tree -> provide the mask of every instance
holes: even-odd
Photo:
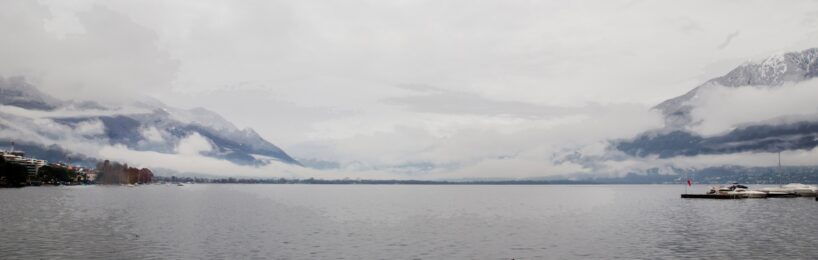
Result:
[[[75,181],[78,174],[76,171],[64,167],[47,165],[42,167],[38,171],[38,176],[42,182],[47,183],[54,183],[54,184],[62,182],[71,182]]]
[[[28,176],[27,169],[25,166],[13,163],[8,163],[0,156],[0,186],[15,187],[20,187],[25,186],[28,181]]]
[[[138,182],[141,183],[151,183],[154,176],[152,172],[148,169],[147,168],[143,168],[138,171]]]
[[[97,171],[97,183],[102,184],[125,184],[148,183],[152,182],[153,174],[149,169],[145,168],[140,169],[128,167],[128,164],[121,164],[117,162],[111,162],[107,160],[102,163],[97,164],[96,173]]]
[[[127,179],[127,183],[129,184],[133,184],[138,183],[139,177],[139,170],[135,168],[132,168],[126,167],[125,171]]]
[[[117,162],[111,162],[107,160],[100,164],[97,165],[97,171],[98,173],[97,182],[101,184],[124,184],[127,180],[127,176],[125,172],[125,167]]]

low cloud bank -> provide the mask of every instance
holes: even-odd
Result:
[[[737,87],[730,87],[716,86],[704,89],[690,102],[694,107],[691,113],[693,120],[696,124],[691,128],[694,132],[706,136],[720,134],[746,124],[760,123],[777,124],[805,120],[814,121],[818,120],[818,103],[816,99],[818,95],[818,80],[814,79],[808,81],[776,87],[755,87],[751,86]]]
[[[46,146],[56,145],[71,152],[102,160],[113,160],[127,163],[133,166],[157,169],[167,169],[184,174],[204,174],[214,176],[265,178],[319,178],[332,179],[348,177],[353,178],[386,179],[405,179],[405,176],[384,171],[357,171],[353,173],[338,171],[322,171],[274,161],[265,166],[258,167],[238,165],[226,160],[205,156],[204,154],[213,150],[210,140],[196,133],[187,136],[178,140],[169,152],[157,152],[131,149],[121,144],[110,144],[105,134],[105,126],[98,120],[86,120],[73,125],[57,122],[60,118],[80,115],[87,116],[106,116],[111,115],[107,110],[99,113],[85,112],[80,114],[67,112],[63,110],[45,111],[28,110],[17,107],[2,106],[6,108],[0,112],[0,139],[14,140]],[[140,133],[150,142],[164,141],[163,131],[155,128],[140,129]]]
[[[151,128],[137,129],[145,142],[132,149],[120,144],[110,144],[105,135],[105,127],[98,119],[70,125],[61,123],[60,119],[78,116],[110,116],[119,113],[138,113],[143,110],[126,108],[114,111],[60,108],[52,111],[28,110],[17,107],[3,106],[0,112],[0,138],[25,140],[46,145],[56,144],[68,150],[96,158],[122,161],[137,166],[216,176],[267,178],[322,178],[329,179],[352,178],[385,179],[508,179],[567,177],[577,174],[615,177],[657,169],[671,173],[677,169],[697,169],[727,165],[758,167],[775,165],[777,156],[771,153],[740,153],[675,157],[667,158],[629,156],[611,147],[610,140],[627,139],[650,130],[663,128],[661,115],[647,106],[630,104],[592,104],[562,109],[563,113],[556,115],[549,110],[540,115],[528,104],[524,114],[509,108],[510,113],[482,115],[443,107],[429,111],[415,109],[414,100],[406,99],[399,104],[389,103],[381,104],[381,109],[317,123],[311,133],[313,140],[300,146],[300,153],[331,162],[338,166],[320,170],[272,161],[266,166],[243,166],[205,155],[213,152],[212,141],[196,133],[172,140],[164,129]],[[818,108],[813,99],[818,93],[818,80],[769,89],[752,87],[732,88],[717,87],[700,92],[698,97],[692,101],[695,134],[715,135],[743,125],[759,123],[774,124],[818,118]],[[787,165],[811,166],[818,157],[818,149],[787,151],[782,154]],[[480,106],[482,102],[495,102],[484,98],[472,98],[468,106]],[[143,148],[160,144],[168,147],[158,152]]]
[[[272,178],[311,178],[336,179],[348,177],[355,178],[378,179],[406,179],[405,176],[386,172],[370,171],[364,171],[349,173],[334,170],[324,171],[276,162],[263,166],[258,167],[237,165],[225,160],[203,156],[199,154],[173,154],[148,151],[135,151],[121,145],[101,146],[98,155],[114,160],[127,162],[138,167],[147,167],[172,170],[184,174],[203,174],[218,177]]]

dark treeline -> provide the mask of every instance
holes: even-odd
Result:
[[[82,183],[87,182],[86,176],[72,168],[61,165],[45,165],[36,170],[36,174],[29,173],[29,167],[16,163],[10,162],[6,162],[5,158],[0,157],[0,187],[21,187],[36,184],[59,184]]]
[[[161,181],[176,182],[254,184],[414,184],[437,185],[575,185],[598,184],[685,184],[688,178],[697,184],[722,184],[736,182],[747,184],[775,184],[798,183],[818,183],[818,167],[806,167],[794,166],[778,168],[774,167],[751,167],[724,166],[722,167],[714,167],[686,172],[680,170],[674,174],[664,174],[657,172],[653,172],[642,174],[631,173],[621,177],[613,177],[599,178],[592,175],[580,176],[578,180],[446,180],[436,181],[414,180],[379,180],[357,179],[321,179],[249,178],[193,178],[159,177]]]
[[[550,181],[540,180],[518,180],[490,181],[486,180],[476,181],[438,181],[416,180],[382,180],[360,179],[314,179],[316,178],[300,179],[270,178],[265,179],[251,178],[212,178],[190,177],[178,177],[174,176],[168,177],[156,176],[153,181],[162,182],[170,182],[174,183],[181,182],[206,183],[223,184],[381,184],[436,185],[538,185],[561,184],[598,184],[594,182],[563,180]]]
[[[143,169],[129,167],[127,164],[121,164],[117,162],[111,162],[108,160],[97,164],[96,169],[97,173],[96,184],[140,184],[151,183],[154,177],[153,173],[147,168],[141,168]]]
[[[49,184],[65,183],[86,182],[86,176],[84,176],[80,173],[70,168],[50,165],[46,165],[39,168],[36,178],[42,183]]]

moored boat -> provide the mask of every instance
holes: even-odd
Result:
[[[781,186],[782,188],[791,190],[793,192],[799,196],[806,197],[815,197],[816,195],[816,189],[818,189],[818,187],[811,185],[807,185],[799,183],[792,183],[785,185]]]
[[[736,190],[728,192],[728,194],[731,194],[736,195],[747,198],[765,198],[767,197],[767,193],[766,193],[759,191],[743,189],[736,189]]]
[[[818,187],[811,185],[807,185],[799,183],[789,183],[791,184],[782,185],[778,187],[760,189],[763,190],[761,191],[776,195],[781,194],[786,194],[790,196],[809,197],[816,197],[816,192],[818,191]],[[778,174],[782,174],[785,170],[782,168],[781,157],[781,151],[778,154]]]
[[[808,185],[797,183],[792,183],[784,185],[777,187],[773,187],[763,188],[759,190],[773,196],[789,196],[812,197],[816,197],[816,190],[818,187],[812,185]]]
[[[761,191],[749,190],[749,187],[735,183],[734,184],[719,187],[713,186],[708,193],[712,195],[720,195],[737,197],[746,198],[767,198],[767,193]]]

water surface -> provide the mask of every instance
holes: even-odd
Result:
[[[818,223],[815,219],[818,203],[811,198],[725,200],[684,200],[679,198],[684,186],[654,185],[573,186],[567,185],[475,185],[216,185],[195,184],[186,186],[147,185],[133,188],[116,186],[33,187],[0,190],[0,259],[142,259],[146,258],[291,259],[582,259],[729,258],[818,258]],[[703,192],[705,188],[694,186],[691,191]]]

